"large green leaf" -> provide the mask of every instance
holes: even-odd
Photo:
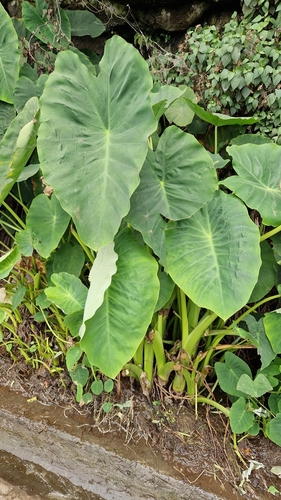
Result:
[[[281,354],[281,337],[280,333],[281,327],[281,309],[265,314],[263,320],[266,335],[269,340],[273,350],[277,354]]]
[[[250,220],[246,208],[240,200],[219,190],[209,202],[191,218],[181,221],[168,223],[166,232],[167,270],[176,283],[197,305],[211,310],[225,320],[246,304],[257,280],[261,263],[258,227]]]
[[[79,59],[77,55],[69,51],[63,52],[58,55],[54,72],[50,75],[41,98],[41,108],[38,148],[40,161],[46,180],[53,188],[62,206],[73,218],[81,238],[89,246],[97,250],[113,240],[122,219],[128,213],[130,197],[139,183],[139,172],[146,157],[148,136],[156,129],[156,123],[152,110],[149,95],[152,82],[146,63],[135,48],[117,36],[115,36],[106,43],[104,55],[100,63],[98,77],[94,76]]]
[[[155,152],[149,150],[145,163],[140,174],[141,182],[131,199],[131,209],[127,217],[130,224],[141,232],[145,241],[163,261],[162,251],[164,236],[164,222],[160,214],[168,219],[177,220],[190,217],[212,198],[214,192],[217,188],[217,176],[211,159],[207,152],[193,136],[183,132],[175,126],[167,128],[161,137]]]
[[[70,22],[71,28],[71,35],[81,37],[79,36],[84,36],[88,35],[94,38],[99,36],[106,30],[103,24],[92,12],[84,10],[64,10],[68,17]]]
[[[152,317],[159,293],[159,282],[157,276],[157,264],[155,259],[151,256],[146,247],[140,245],[128,230],[124,230],[116,237],[115,250],[118,255],[117,268],[117,273],[113,275],[111,284],[105,293],[103,303],[92,318],[86,321],[86,330],[80,344],[82,348],[86,353],[91,364],[95,365],[106,375],[113,378],[119,373],[125,363],[132,358],[145,334]]]
[[[45,289],[45,293],[47,297],[50,301],[54,303],[67,314],[71,314],[77,312],[84,308],[85,303],[87,295],[87,289],[85,285],[83,285],[79,278],[73,275],[69,274],[65,272],[60,273],[52,275],[51,280],[54,285],[49,287]]]
[[[243,126],[244,125],[249,125],[254,123],[258,121],[258,119],[253,117],[231,117],[231,116],[218,113],[212,113],[205,110],[197,104],[191,100],[187,98],[186,101],[191,110],[198,116],[203,120],[215,126],[239,125]]]
[[[39,255],[45,258],[49,257],[50,253],[56,248],[68,225],[70,218],[68,214],[62,209],[60,204],[54,194],[52,195],[51,199],[44,194],[39,194],[32,202],[26,218],[26,228],[32,237],[33,244],[34,248],[38,251]]]
[[[43,0],[36,0],[36,6],[31,5],[30,3],[26,1],[22,2],[22,15],[26,28],[45,44],[49,44],[58,49],[65,49],[69,46],[71,35],[71,29],[70,22],[66,13],[59,7],[55,8],[52,12],[54,18],[50,18],[50,6]]]
[[[259,274],[258,281],[256,284],[249,300],[249,303],[256,302],[265,297],[268,293],[273,287],[276,283],[276,262],[272,248],[266,240],[261,243],[261,255],[262,263]]]
[[[20,55],[18,45],[18,37],[10,17],[0,2],[0,100],[13,104],[14,102],[14,88],[19,75],[19,65]]]
[[[0,143],[0,203],[2,203],[18,178],[26,163],[33,151],[36,145],[36,135],[38,126],[36,118],[39,108],[39,103],[37,98],[33,96],[26,104],[23,110],[12,121]]]
[[[229,177],[221,182],[238,196],[251,208],[259,211],[263,219],[263,223],[270,226],[278,226],[281,222],[281,162],[280,164],[281,148],[277,144],[267,143],[258,145],[250,144],[245,144],[241,146],[230,146],[227,150],[229,154],[233,157],[233,166],[238,175]]]

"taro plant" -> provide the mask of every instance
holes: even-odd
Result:
[[[147,65],[135,48],[116,35],[106,43],[103,58],[96,64],[67,47],[56,55],[54,71],[47,77],[39,100],[37,95],[30,97],[11,122],[0,143],[0,200],[5,210],[20,225],[11,229],[11,248],[0,259],[0,277],[12,283],[11,274],[22,257],[35,257],[44,265],[46,272],[41,288],[33,294],[42,316],[48,319],[53,307],[60,308],[63,326],[70,335],[71,345],[66,355],[67,366],[77,387],[77,402],[86,403],[102,388],[106,391],[120,371],[138,378],[148,394],[155,375],[163,386],[171,383],[174,392],[185,393],[195,402],[208,402],[229,415],[229,410],[202,394],[216,357],[227,350],[230,356],[241,347],[264,347],[264,339],[243,333],[237,325],[253,311],[274,298],[266,296],[275,285],[280,256],[278,233],[281,229],[280,162],[280,146],[265,140],[242,136],[236,139],[227,150],[236,175],[223,174],[225,162],[218,154],[217,141],[212,156],[194,136],[178,127],[192,122],[194,113],[214,126],[245,126],[255,122],[254,118],[238,118],[208,113],[198,106],[191,89],[154,85]],[[15,210],[12,214],[9,201],[14,195],[15,184],[31,179],[33,195],[19,217]],[[269,373],[263,369],[253,380],[249,395],[240,380],[240,395],[257,399],[274,388]],[[273,328],[264,330],[274,354],[267,367],[279,353]],[[11,36],[16,36],[2,9]],[[278,322],[278,312],[272,311],[270,318]],[[40,174],[45,193],[38,186]],[[251,379],[250,371],[245,369],[245,375]],[[221,170],[219,183],[217,169]]]

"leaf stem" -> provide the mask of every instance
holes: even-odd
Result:
[[[236,324],[237,324],[249,314],[254,311],[259,307],[265,303],[270,301],[281,297],[281,294],[277,294],[266,298],[257,303],[242,314],[238,319],[233,322]],[[233,327],[231,326],[228,328],[230,329]]]
[[[4,201],[2,203],[3,205],[13,217],[18,223],[19,224],[21,228],[25,229],[26,227],[24,223],[19,217],[8,204]]]
[[[278,226],[270,231],[264,234],[260,237],[260,242],[261,242],[269,238],[270,238],[276,234],[281,231],[281,225]]]
[[[185,344],[182,344],[183,349],[188,352],[191,357],[196,353],[196,347],[197,345],[204,333],[207,329],[217,317],[216,313],[211,312],[202,319],[189,335],[187,340]]]
[[[94,258],[89,248],[83,243],[78,234],[72,226],[71,228],[71,232],[78,242],[83,249],[86,254],[88,257],[91,263],[93,263],[95,259]]]
[[[165,353],[163,345],[162,338],[160,334],[157,329],[156,331],[154,328],[153,335],[153,342],[152,340],[153,349],[155,356],[156,360],[157,372],[158,373],[161,368],[165,365],[166,361]]]
[[[217,154],[218,144],[218,128],[219,127],[215,126],[214,131],[214,154]]]
[[[197,398],[197,402],[200,403],[204,403],[214,407],[221,411],[225,416],[229,418],[230,412],[230,410],[229,410],[219,403],[206,397],[200,396],[198,397]]]
[[[178,299],[179,313],[181,321],[181,337],[183,349],[187,342],[189,333],[188,326],[187,306],[186,301],[186,297],[183,291],[179,288],[178,289]]]
[[[153,346],[150,340],[145,339],[144,342],[144,372],[146,373],[148,381],[152,386],[153,375],[154,355],[154,351]]]

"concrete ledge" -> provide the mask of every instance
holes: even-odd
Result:
[[[123,439],[119,436],[118,432],[113,436],[109,434],[100,436],[86,431],[89,420],[66,417],[62,408],[43,405],[36,401],[29,403],[22,395],[11,392],[6,388],[0,388],[0,433],[1,437],[0,449],[10,453],[24,461],[28,461],[41,467],[47,472],[51,472],[64,479],[79,489],[72,498],[100,498],[106,500],[223,500],[227,497],[217,496],[176,477],[172,474],[172,469],[162,457],[146,447],[145,456],[138,452],[138,445],[126,446]],[[233,494],[230,498],[240,499],[240,495]],[[83,492],[93,494],[85,497]]]

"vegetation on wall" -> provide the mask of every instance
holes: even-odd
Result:
[[[164,52],[160,52],[156,45],[153,50],[149,62],[155,80],[165,83],[185,84],[193,88],[201,104],[211,112],[219,112],[248,115],[258,112],[260,120],[253,127],[253,131],[265,134],[275,141],[281,142],[281,76],[280,72],[281,54],[281,39],[280,35],[281,13],[280,3],[276,1],[271,4],[266,0],[243,1],[243,10],[245,17],[241,19],[235,12],[230,21],[220,29],[215,26],[197,26],[188,30],[184,41],[178,53],[174,55]]]
[[[102,391],[110,393],[120,372],[139,380],[145,393],[150,394],[154,381],[164,390],[167,386],[176,395],[185,394],[192,403],[206,403],[214,406],[229,417],[233,433],[257,434],[261,430],[280,446],[281,405],[280,398],[281,379],[279,330],[281,198],[280,146],[264,137],[242,134],[246,127],[256,123],[257,117],[235,117],[209,112],[200,107],[191,87],[154,84],[147,64],[136,49],[116,35],[107,42],[100,62],[92,53],[85,54],[74,48],[71,42],[71,32],[80,33],[85,24],[78,13],[58,10],[47,13],[44,1],[37,0],[36,6],[23,2],[23,20],[16,23],[17,33],[7,13],[0,5],[0,49],[2,89],[0,111],[5,120],[0,147],[0,181],[1,225],[5,233],[0,261],[1,296],[0,317],[2,344],[16,360],[19,353],[36,368],[42,363],[52,371],[59,371],[64,360],[77,389],[77,402],[86,404]],[[196,137],[181,129],[193,125],[195,116],[214,128],[214,154],[210,153]],[[224,159],[220,154],[217,137],[220,127],[241,132],[229,145]],[[257,351],[261,362],[254,372],[236,355],[244,348]],[[214,400],[214,387],[218,382],[233,404],[230,410]],[[23,318],[32,326],[30,334],[22,330]],[[18,33],[23,34],[24,51],[18,49]],[[89,22],[96,23],[100,33],[103,27],[92,17]],[[109,411],[110,402],[103,409]]]

